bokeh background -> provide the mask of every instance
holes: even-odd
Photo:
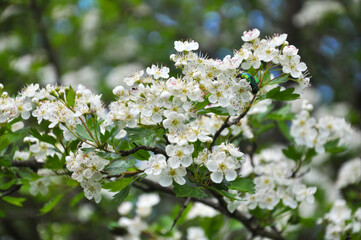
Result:
[[[15,94],[26,84],[32,83],[49,84],[82,84],[102,94],[106,102],[113,100],[111,90],[121,82],[123,78],[138,70],[146,68],[153,63],[170,67],[174,71],[168,56],[175,52],[173,44],[175,40],[193,39],[200,43],[200,51],[214,58],[223,58],[242,45],[241,34],[246,30],[257,27],[261,32],[261,36],[270,36],[276,33],[287,33],[289,42],[299,48],[302,59],[307,65],[312,76],[311,80],[314,103],[322,107],[338,104],[334,109],[335,115],[344,115],[355,127],[360,127],[361,97],[361,0],[310,0],[306,1],[298,0],[289,1],[283,0],[225,1],[157,0],[0,0],[0,81],[10,94]],[[78,208],[61,205],[53,212],[44,216],[37,216],[36,208],[41,207],[46,198],[29,200],[25,209],[15,209],[9,217],[0,220],[0,235],[9,237],[4,239],[38,239],[42,233],[44,239],[62,239],[72,235],[74,239],[106,239],[111,237],[108,227],[108,221],[116,219],[116,213],[109,213],[102,207],[87,201]],[[103,219],[105,224],[99,224],[99,219]]]

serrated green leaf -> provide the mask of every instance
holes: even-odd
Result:
[[[124,189],[122,189],[119,193],[115,194],[108,209],[109,210],[110,210],[120,205],[124,200],[127,196],[128,196],[131,185],[127,185]]]
[[[132,183],[133,179],[134,178],[121,178],[117,180],[116,181],[104,183],[101,188],[108,189],[112,192],[118,192],[122,190],[130,184]]]
[[[53,198],[44,205],[43,208],[40,209],[40,215],[43,215],[49,212],[57,205],[64,195],[65,194],[60,194]]]
[[[210,107],[212,108],[203,109],[199,111],[198,110],[198,114],[215,113],[217,115],[225,116],[229,116],[228,110],[226,108],[220,107]]]
[[[274,128],[275,124],[272,122],[270,123],[269,123],[265,125],[264,124],[261,128],[257,129],[256,135],[258,135],[271,129]]]
[[[66,100],[68,104],[72,107],[74,107],[75,103],[75,98],[76,94],[74,90],[70,85],[69,88],[67,91],[66,96]]]
[[[174,183],[174,187],[173,190],[176,194],[177,197],[191,197],[202,198],[206,198],[208,195],[205,193],[203,188],[199,187],[191,186],[187,184],[181,185]]]
[[[7,148],[7,146],[8,148],[11,142],[8,137],[8,136],[5,135],[5,136],[0,137],[0,151],[1,151]]]
[[[266,98],[271,99],[278,101],[289,101],[293,100],[298,99],[300,95],[298,94],[293,93],[295,89],[296,88],[289,88],[282,91],[280,86],[274,88],[268,92],[267,91]]]
[[[82,199],[84,198],[84,193],[82,190],[81,192],[77,194],[77,195],[73,197],[71,201],[70,206],[73,207]]]
[[[82,124],[78,124],[75,128],[75,132],[82,138],[86,140],[93,141],[92,137],[90,135],[86,129]]]
[[[45,166],[46,168],[53,169],[62,169],[64,167],[65,163],[65,156],[62,156],[60,159],[57,154],[54,154],[54,156],[47,156],[47,160]]]
[[[7,196],[5,196],[1,199],[7,202],[16,206],[22,207],[23,206],[22,204],[26,199],[27,198],[22,198]]]
[[[246,178],[239,178],[235,180],[229,185],[229,188],[233,190],[237,190],[243,192],[247,192],[253,194],[255,193],[255,185],[252,179]]]
[[[136,160],[134,159],[130,159],[130,158],[126,160],[119,160],[115,161],[104,169],[105,171],[110,172],[108,173],[112,175],[124,173],[128,169],[132,167],[133,167],[136,162]]]

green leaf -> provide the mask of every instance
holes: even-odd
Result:
[[[228,110],[226,108],[220,107],[210,107],[212,108],[203,109],[199,111],[198,110],[198,114],[204,114],[212,112],[210,113],[216,113],[214,114],[225,116],[229,116]]]
[[[281,76],[271,80],[272,81],[265,81],[263,82],[268,82],[263,86],[269,85],[280,84],[288,81],[289,74],[283,76]]]
[[[309,148],[306,154],[304,164],[309,164],[307,163],[311,162],[312,158],[317,155],[317,153],[314,148],[311,148],[310,150]]]
[[[177,197],[191,197],[202,198],[206,198],[209,196],[204,192],[204,188],[192,186],[188,185],[189,184],[180,185],[176,183],[174,183],[174,187],[173,190],[176,194]]]
[[[219,190],[213,187],[208,187],[211,189],[215,191],[223,196],[224,196],[232,200],[238,200],[240,199],[235,197],[238,195],[228,192],[229,191]]]
[[[70,203],[70,206],[73,207],[82,199],[84,198],[84,191],[82,191],[75,196],[73,198]]]
[[[11,143],[11,142],[7,136],[4,136],[0,137],[0,151],[1,151],[7,148]]]
[[[65,194],[61,194],[59,195],[58,195],[46,203],[43,207],[43,208],[40,209],[41,214],[39,215],[43,215],[49,212],[57,205],[64,195]]]
[[[133,179],[134,178],[121,178],[117,180],[116,181],[104,183],[101,188],[108,189],[112,192],[118,192],[122,190],[130,184],[132,183]]]
[[[75,128],[75,132],[82,138],[86,140],[93,141],[94,141],[90,135],[87,130],[82,124],[78,124]]]
[[[46,168],[53,169],[62,169],[64,167],[65,163],[65,156],[64,156],[61,158],[59,158],[57,154],[54,154],[54,156],[47,156],[47,160],[45,166]]]
[[[258,135],[271,129],[274,128],[275,124],[272,122],[268,124],[262,126],[261,128],[257,129],[256,135]]]
[[[277,123],[279,128],[281,132],[284,136],[289,142],[293,142],[293,139],[290,133],[289,127],[287,125],[285,121],[282,121],[278,120]]]
[[[144,150],[139,150],[135,153],[130,155],[132,156],[136,159],[141,160],[148,160],[150,157],[150,153],[148,151]]]
[[[0,186],[0,190],[5,190],[9,188],[15,183],[15,179],[13,179],[5,183],[2,183]]]
[[[7,156],[0,156],[0,166],[11,166],[11,159]]]
[[[133,167],[136,162],[136,160],[134,159],[130,159],[130,158],[126,160],[121,160],[115,161],[104,169],[105,171],[110,172],[108,173],[112,175],[124,173],[128,169],[132,167]]]
[[[128,196],[131,185],[130,184],[127,186],[118,193],[114,195],[114,196],[108,209],[109,210],[110,210],[115,207],[119,206],[124,200],[127,196]]]
[[[291,108],[290,104],[286,104],[286,105],[279,109],[267,115],[268,120],[269,119],[278,120],[292,120],[294,117],[295,113],[290,113],[290,110]]]
[[[41,135],[38,131],[37,129],[33,128],[31,128],[29,132],[30,134],[31,135],[39,140],[39,141],[48,143],[52,145],[55,145],[56,141],[56,139],[46,134],[46,133]]]
[[[246,178],[239,178],[235,180],[229,185],[229,188],[233,190],[237,190],[243,192],[247,192],[253,194],[255,193],[255,184],[254,184],[252,179]]]
[[[72,107],[74,107],[75,103],[75,98],[76,94],[74,90],[70,85],[69,88],[67,91],[66,96],[66,100],[68,104]]]
[[[341,145],[340,147],[339,144],[339,139],[336,139],[329,141],[324,145],[325,149],[325,151],[333,154],[339,153],[343,152],[347,150],[347,147]]]
[[[208,94],[204,97],[204,101],[203,102],[199,102],[195,105],[195,109],[198,110],[202,109],[210,103],[208,99],[211,94],[210,92],[209,94]]]
[[[5,217],[6,217],[6,216],[5,212],[1,209],[0,210],[0,217],[3,217],[1,218]]]
[[[290,145],[287,149],[284,149],[282,150],[284,155],[288,158],[296,161],[296,162],[300,161],[303,155],[303,152],[297,150],[294,145]]]
[[[22,207],[23,206],[22,203],[23,202],[27,199],[25,198],[20,198],[8,196],[4,196],[2,199],[7,202],[16,206]]]
[[[280,86],[276,87],[271,90],[266,94],[266,98],[272,99],[278,101],[289,101],[293,100],[298,99],[300,95],[298,94],[293,93],[295,89],[296,88],[289,88],[282,91]]]

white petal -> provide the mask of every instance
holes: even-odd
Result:
[[[219,171],[215,172],[213,172],[210,176],[212,181],[216,183],[221,183],[223,179],[223,173]]]

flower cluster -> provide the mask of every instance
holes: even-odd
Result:
[[[332,140],[339,139],[339,144],[345,144],[347,145],[351,143],[353,139],[354,132],[350,125],[342,118],[331,117],[329,116],[323,117],[318,121],[314,118],[310,116],[310,112],[314,107],[305,100],[302,105],[303,110],[300,112],[292,122],[292,124],[290,132],[295,141],[297,145],[305,146],[308,148],[314,148],[316,152],[320,154],[325,152],[324,146],[328,141]]]
[[[361,208],[358,208],[353,214],[351,209],[347,207],[345,200],[339,198],[334,204],[330,212],[326,214],[323,218],[318,220],[319,223],[326,223],[325,238],[327,240],[339,240],[344,236],[346,232],[350,231],[353,233],[360,233],[361,229]]]
[[[340,170],[339,169],[338,178],[336,184],[337,188],[343,188],[349,185],[356,184],[360,182],[361,180],[361,159],[359,158],[355,158],[343,164]]]
[[[292,174],[295,168],[295,163],[284,156],[281,146],[276,148],[265,149],[258,154],[254,156],[252,160],[248,158],[241,171],[241,175],[246,176],[254,173],[256,176],[254,180],[255,186],[255,194],[246,193],[245,202],[243,197],[239,196],[239,200],[231,201],[226,199],[228,202],[228,210],[233,211],[238,207],[240,211],[254,210],[258,205],[258,208],[272,210],[282,201],[283,205],[295,210],[299,203],[306,202],[313,204],[314,202],[314,195],[316,191],[317,187],[308,187],[302,183],[302,178],[293,178]]]
[[[109,161],[100,157],[94,152],[84,152],[79,149],[76,154],[70,153],[70,156],[66,156],[66,166],[68,170],[72,172],[72,178],[79,182],[81,186],[84,190],[85,196],[86,198],[90,199],[94,198],[97,203],[99,203],[101,199],[101,193],[100,195],[101,188],[101,184],[98,182],[104,177],[101,173],[105,166],[109,164]],[[84,145],[83,143],[83,147],[87,147]]]

